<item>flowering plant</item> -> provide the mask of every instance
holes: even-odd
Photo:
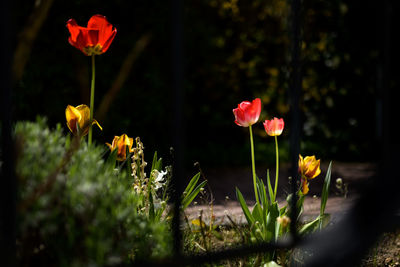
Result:
[[[271,120],[266,120],[263,124],[266,132],[268,136],[273,136],[275,140],[276,168],[275,184],[272,187],[269,171],[267,171],[266,179],[266,183],[256,175],[255,171],[254,154],[254,145],[251,128],[258,120],[261,109],[261,102],[256,100],[251,103],[246,101],[239,104],[237,109],[234,109],[235,123],[240,126],[249,127],[250,132],[252,169],[255,201],[252,211],[247,204],[240,190],[236,187],[236,195],[245,217],[249,225],[252,240],[267,241],[276,241],[279,237],[288,233],[290,223],[295,223],[299,230],[299,234],[303,234],[320,229],[329,221],[329,215],[325,214],[325,209],[329,188],[331,172],[331,163],[329,166],[326,176],[322,193],[320,215],[313,221],[302,226],[298,220],[302,212],[304,199],[309,190],[309,182],[308,181],[316,177],[321,173],[320,166],[320,160],[316,160],[315,156],[303,157],[299,154],[299,172],[301,176],[301,185],[296,193],[298,197],[296,205],[299,211],[297,221],[293,222],[290,221],[290,204],[292,200],[292,195],[287,196],[287,204],[282,207],[278,207],[277,196],[277,191],[279,176],[279,158],[278,137],[282,134],[284,127],[284,120],[275,117]],[[268,262],[273,261],[276,257],[275,251],[264,254],[264,260]]]
[[[68,40],[71,45],[79,49],[87,56],[91,56],[92,70],[91,88],[90,97],[90,108],[89,121],[93,121],[94,107],[95,81],[95,56],[100,55],[107,51],[116,34],[117,30],[108,22],[104,15],[95,15],[90,18],[86,27],[79,26],[74,19],[67,20],[67,27],[70,33],[70,36]],[[88,130],[88,144],[91,145],[92,141],[92,125],[89,125]]]
[[[99,55],[105,53],[108,49],[112,42],[117,32],[117,31],[107,20],[105,16],[99,15],[93,15],[89,20],[86,27],[79,26],[75,20],[71,19],[67,21],[67,27],[70,33],[70,36],[68,40],[70,44],[78,49],[83,52],[86,56]]]
[[[95,124],[102,130],[102,128],[99,124],[95,119],[90,120],[90,110],[88,106],[83,104],[76,107],[74,107],[70,105],[67,106],[65,113],[66,117],[67,125],[70,131],[76,136],[83,136],[87,135],[90,127]]]

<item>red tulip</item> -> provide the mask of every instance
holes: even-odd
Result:
[[[251,103],[248,101],[244,101],[240,103],[236,109],[232,109],[235,117],[235,123],[240,126],[244,127],[248,127],[254,124],[258,121],[261,111],[261,101],[258,97],[251,102]]]
[[[281,117],[281,119],[277,119],[275,116],[274,119],[270,120],[265,120],[265,122],[263,123],[265,130],[269,136],[277,136],[281,135],[282,132],[284,127],[284,121]]]
[[[70,19],[67,23],[67,27],[71,35],[68,40],[71,45],[77,48],[82,51],[85,55],[90,56],[95,55],[99,55],[107,51],[117,32],[117,31],[107,20],[105,16],[99,15],[93,15],[88,22],[87,27],[82,27],[78,25],[74,19]]]

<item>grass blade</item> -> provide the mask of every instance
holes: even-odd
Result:
[[[324,214],[327,201],[329,192],[329,188],[331,179],[331,169],[332,161],[331,161],[328,168],[324,182],[322,192],[321,199],[320,216],[322,217],[323,213]]]

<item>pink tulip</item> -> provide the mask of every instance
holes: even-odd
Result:
[[[236,109],[232,109],[235,117],[235,123],[240,126],[244,127],[248,127],[254,124],[258,121],[261,111],[261,101],[258,97],[251,102],[247,101],[245,101],[241,102]]]
[[[284,127],[284,121],[281,117],[281,119],[277,119],[275,116],[274,119],[270,120],[265,120],[265,122],[263,123],[265,130],[269,136],[277,136],[281,135],[282,132]]]

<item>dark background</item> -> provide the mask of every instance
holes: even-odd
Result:
[[[37,115],[47,116],[50,126],[60,123],[68,130],[65,124],[65,109],[67,105],[88,104],[90,91],[90,59],[68,43],[67,21],[72,17],[83,27],[93,14],[103,14],[119,31],[106,54],[96,56],[96,78],[95,117],[103,127],[102,133],[94,127],[94,138],[97,143],[111,142],[114,135],[127,134],[131,137],[140,136],[145,145],[149,161],[155,149],[166,158],[172,143],[174,99],[172,84],[171,57],[171,3],[167,1],[53,1],[34,1],[16,1],[14,5],[15,53],[32,33],[33,22],[42,18],[43,22],[29,44],[20,76],[14,74],[14,120],[34,120]],[[233,0],[193,0],[184,2],[184,47],[186,147],[187,166],[198,160],[204,167],[248,166],[250,161],[248,129],[236,126],[232,110],[242,101],[261,97],[263,105],[260,122],[275,116],[286,119],[289,115],[288,87],[290,55],[289,18],[289,3],[282,0],[237,1]],[[301,97],[302,140],[300,152],[304,155],[314,155],[326,162],[330,160],[349,161],[376,161],[380,138],[381,86],[379,74],[382,70],[381,60],[383,37],[383,8],[374,1],[312,1],[303,1],[302,59],[303,89]],[[274,164],[274,139],[265,135],[262,123],[254,125],[257,162],[265,165]],[[121,72],[127,74],[107,111],[100,117],[96,113],[103,99]],[[290,131],[288,122],[283,134],[280,138],[281,161],[289,160],[288,136]],[[49,8],[48,14],[41,12],[46,4]],[[14,65],[21,67],[21,60],[14,60]],[[129,58],[130,53],[136,56]]]

